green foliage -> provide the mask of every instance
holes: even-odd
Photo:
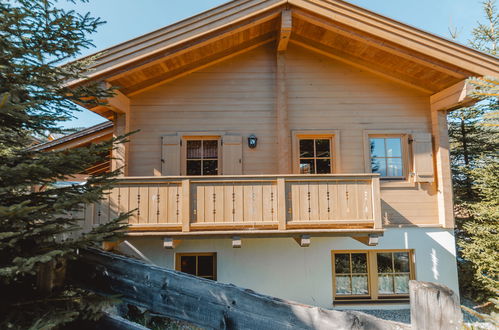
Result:
[[[63,83],[80,78],[92,59],[61,64],[78,55],[81,49],[92,45],[87,36],[103,22],[93,17],[59,9],[50,0],[0,0],[0,47],[2,54],[0,58],[0,293],[0,329],[52,329],[79,319],[93,319],[99,316],[100,310],[112,301],[61,281],[54,290],[45,290],[41,275],[51,265],[63,269],[66,261],[78,259],[78,250],[108,240],[118,239],[125,227],[122,222],[128,215],[121,215],[113,221],[84,233],[81,232],[82,204],[98,201],[113,182],[116,172],[93,176],[83,185],[55,186],[54,182],[67,180],[98,162],[102,162],[115,142],[123,142],[123,138],[74,150],[39,152],[29,148],[33,141],[32,136],[59,131],[59,121],[70,119],[79,108],[74,102],[81,99],[94,100],[110,96],[113,92],[95,85],[85,85],[71,90]]]
[[[497,194],[497,166],[499,145],[498,96],[498,83],[496,78],[470,79],[475,88],[474,95],[482,100],[476,106],[460,109],[449,114],[449,133],[451,149],[451,161],[456,211],[456,234],[458,242],[458,254],[461,292],[475,301],[485,301],[497,287],[499,261],[497,211],[499,198]],[[499,15],[497,11],[495,0],[485,0],[483,4],[485,19],[472,32],[472,39],[469,43],[473,48],[496,56],[499,37]]]

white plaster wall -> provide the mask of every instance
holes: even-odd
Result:
[[[174,250],[167,250],[162,247],[162,237],[151,237],[131,238],[127,240],[160,267],[174,268],[174,254],[178,252],[217,252],[217,278],[219,282],[230,283],[269,295],[327,308],[332,308],[332,277],[331,250],[380,249],[414,249],[416,262],[416,280],[442,283],[458,293],[457,274],[453,231],[434,228],[401,228],[399,229],[388,229],[377,247],[369,247],[351,238],[335,237],[313,237],[309,248],[302,248],[291,238],[268,238],[264,239],[248,238],[242,240],[242,249],[233,249],[229,239],[199,239],[185,240]],[[408,305],[356,305],[349,308],[408,308]]]

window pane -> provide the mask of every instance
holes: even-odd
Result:
[[[355,273],[367,273],[367,255],[364,253],[355,253],[351,255],[352,261],[352,272]]]
[[[201,175],[201,160],[188,160],[187,163],[187,175]]]
[[[203,160],[203,175],[217,175],[218,173],[218,160]]]
[[[300,174],[315,174],[314,161],[313,159],[300,159]]]
[[[392,294],[394,293],[393,282],[393,276],[391,275],[379,275],[378,278],[378,290],[379,294]]]
[[[386,157],[385,153],[385,149],[384,138],[372,138],[370,139],[371,157]]]
[[[300,140],[300,157],[314,157],[314,140],[312,139],[304,139]]]
[[[398,294],[405,294],[409,293],[409,275],[395,275],[394,279],[395,285],[395,293]]]
[[[316,141],[315,139],[316,149],[316,157],[329,157],[331,156],[330,149],[330,140],[328,139],[317,139]]]
[[[397,252],[395,253],[394,254],[394,267],[395,267],[394,271],[397,272],[408,272],[410,271],[409,264],[409,253],[407,252]]]
[[[201,141],[199,140],[187,140],[187,159],[200,159],[201,157]]]
[[[352,276],[352,294],[368,294],[368,277],[366,276]]]
[[[215,278],[214,277],[213,256],[199,256],[198,259],[198,276],[209,277]]]
[[[371,159],[372,173],[379,173],[382,177],[386,176],[386,163],[385,158],[373,158]]]
[[[351,294],[350,276],[336,276],[336,293],[339,294]]]
[[[337,274],[346,273],[350,273],[350,255],[348,254],[335,254],[335,271]]]
[[[331,163],[330,159],[318,159],[316,160],[317,168],[316,174],[330,174],[331,172]]]
[[[399,138],[387,138],[386,141],[386,149],[387,157],[400,157],[402,156],[401,147],[401,139]]]
[[[378,273],[391,273],[393,272],[392,265],[392,253],[377,253],[377,255]]]
[[[203,158],[217,159],[218,157],[218,152],[217,154],[218,146],[218,141],[216,140],[204,140],[203,143]]]
[[[402,170],[402,159],[400,158],[387,158],[388,167],[387,170],[387,176],[401,176],[403,175]]]
[[[196,256],[181,256],[181,261],[180,259],[181,264],[181,268],[180,266],[181,271],[189,274],[196,275]]]

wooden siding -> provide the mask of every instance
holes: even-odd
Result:
[[[278,174],[275,97],[275,72],[276,68],[275,45],[269,44],[257,48],[225,61],[131,97],[130,130],[142,130],[131,138],[129,165],[129,176],[161,175],[161,136],[179,132],[205,131],[238,134],[243,137],[243,175]],[[338,130],[341,138],[340,149],[340,163],[341,173],[365,173],[363,130],[394,130],[425,133],[431,132],[429,95],[305,49],[290,43],[286,56],[288,100],[288,117],[290,130]],[[438,224],[438,215],[435,183],[408,184],[385,188],[382,182],[382,213],[386,219],[385,224]],[[254,149],[247,148],[246,137],[254,133],[258,138],[258,147]]]
[[[258,138],[258,147],[252,150],[248,148],[246,141],[243,146],[243,174],[277,174],[277,162],[275,154],[274,72],[274,64],[271,47],[262,47],[225,62],[191,74],[185,77],[133,97],[131,109],[131,130],[140,129],[142,131],[131,138],[130,169],[129,175],[155,175],[154,169],[160,172],[161,136],[173,133],[203,131],[241,134],[244,138],[254,133]]]
[[[339,130],[341,139],[340,148],[340,166],[342,173],[365,173],[363,130],[378,130],[382,133],[391,130],[396,130],[410,134],[412,132],[431,132],[431,124],[429,95],[403,86],[322,55],[311,52],[295,45],[289,45],[287,57],[287,75],[289,118],[290,130]],[[382,183],[382,213],[389,224],[438,224],[438,215],[435,186],[430,184],[422,184],[419,190],[416,185],[412,187],[399,187],[383,189]]]

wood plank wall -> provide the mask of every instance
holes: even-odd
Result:
[[[131,138],[129,176],[160,174],[161,136],[178,131],[220,131],[243,135],[243,174],[277,174],[277,159],[275,101],[275,45],[268,44],[226,61],[132,97],[131,104],[131,130],[142,129]],[[290,130],[339,130],[341,145],[341,173],[364,173],[363,130],[402,130],[424,132],[431,132],[429,95],[397,84],[380,77],[290,44],[287,53],[287,66],[289,117]],[[436,193],[435,184],[424,183],[419,186],[386,188],[382,187],[382,212],[391,224],[438,224]],[[258,138],[258,147],[254,149],[247,148],[246,137],[254,133]]]

